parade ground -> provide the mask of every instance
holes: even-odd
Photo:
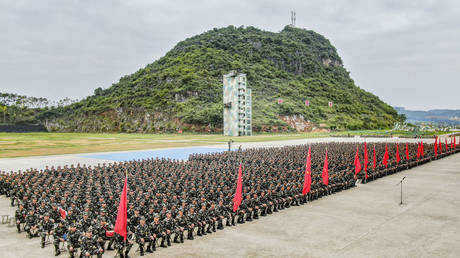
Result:
[[[355,188],[327,196],[302,206],[288,208],[272,215],[234,227],[227,227],[223,230],[203,237],[198,237],[193,241],[186,240],[184,244],[175,244],[167,248],[158,248],[154,254],[146,254],[146,257],[457,257],[460,252],[460,217],[460,155],[456,154],[442,159],[373,181],[367,184],[358,184]],[[92,164],[122,160],[124,151],[114,153],[103,153],[22,158],[0,159],[1,169],[6,171],[24,169],[32,167],[41,168],[47,165],[60,165],[81,163]],[[50,245],[40,249],[39,238],[28,239],[24,233],[18,234],[15,228],[3,223],[0,227],[0,257],[54,257],[54,248]],[[257,143],[242,143],[241,148],[263,147],[302,144],[321,141],[363,141],[363,139],[349,138],[337,139],[329,138]],[[185,154],[191,151],[188,147],[175,150],[150,150],[128,155],[126,159],[135,159],[147,154],[160,156],[168,153]],[[9,200],[2,196],[0,200],[0,215],[14,215],[14,208],[9,205]],[[223,146],[203,146],[194,150],[214,152],[226,150]],[[397,184],[405,176],[403,188],[403,205],[400,205],[400,188]],[[130,252],[131,257],[140,257],[136,244]],[[108,251],[102,257],[115,257],[115,251]],[[369,143],[375,140],[381,141],[385,139],[366,139]],[[69,257],[66,252],[57,257]],[[391,142],[396,139],[386,139]]]

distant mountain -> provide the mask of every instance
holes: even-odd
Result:
[[[441,123],[447,124],[456,125],[460,124],[460,109],[456,110],[442,109],[436,109],[425,111],[407,110],[403,107],[394,107],[400,115],[405,115],[407,119],[407,122],[412,123],[428,122]]]

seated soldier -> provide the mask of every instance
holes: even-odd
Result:
[[[58,223],[57,227],[54,229],[53,234],[54,238],[55,256],[57,256],[61,253],[60,250],[59,245],[60,243],[64,243],[67,239],[67,229],[64,225],[64,224],[63,220],[59,220]]]
[[[90,257],[95,254],[98,258],[102,258],[102,253],[103,251],[97,240],[97,239],[94,235],[93,237],[92,228],[90,227],[81,240],[81,250],[80,257]]]
[[[70,258],[74,258],[76,253],[77,253],[78,249],[80,246],[80,238],[82,237],[82,233],[78,230],[77,229],[77,225],[73,224],[72,223],[69,227],[68,235],[67,236],[68,240],[67,243],[67,247],[69,252]]]
[[[44,213],[43,216],[42,220],[40,223],[39,229],[41,238],[41,247],[44,248],[45,246],[45,241],[46,237],[48,237],[53,234],[54,223],[53,222],[49,217],[49,213]]]
[[[203,203],[197,215],[198,220],[197,222],[198,230],[197,235],[199,236],[206,235],[206,226],[208,223],[208,213],[206,209],[206,205],[207,204]]]
[[[135,231],[136,241],[138,243],[140,250],[140,255],[144,257],[144,247],[145,243],[149,243],[147,247],[148,250],[150,250],[152,242],[155,238],[151,238],[152,236],[151,237],[149,226],[145,224],[145,218],[141,217],[139,221],[139,225],[137,226]],[[154,244],[153,249],[155,249],[155,245]]]
[[[25,222],[25,218],[27,214],[25,208],[24,210],[24,205],[21,203],[20,202],[19,207],[16,211],[15,214],[16,225],[18,233],[21,233],[21,224],[24,224]]]
[[[183,213],[182,209],[179,209],[178,214],[175,219],[175,229],[174,231],[175,235],[174,239],[174,243],[179,243],[179,240],[178,240],[180,237],[180,243],[183,243],[184,241],[184,232],[187,226],[187,219],[183,214]]]
[[[194,230],[197,224],[197,219],[198,221],[197,215],[194,210],[194,206],[190,207],[189,211],[187,215],[187,227],[188,235],[187,239],[192,240],[194,240]]]
[[[28,234],[29,238],[36,237],[38,236],[39,230],[38,226],[39,220],[37,214],[36,216],[33,209],[31,209],[25,219],[25,226],[24,228]]]

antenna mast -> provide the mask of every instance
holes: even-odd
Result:
[[[295,27],[296,21],[296,12],[291,10],[291,26]]]

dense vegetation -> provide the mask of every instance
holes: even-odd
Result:
[[[245,73],[253,93],[253,124],[255,130],[270,130],[274,128],[287,127],[286,118],[295,115],[318,125],[335,129],[371,129],[392,127],[394,122],[404,120],[394,109],[372,94],[357,87],[342,64],[336,50],[326,38],[312,31],[287,26],[279,33],[265,31],[252,27],[239,27],[230,26],[222,29],[214,29],[180,42],[163,57],[132,74],[121,78],[119,82],[106,89],[97,88],[93,95],[65,107],[47,109],[37,117],[51,129],[62,131],[78,131],[99,132],[110,131],[133,132],[149,132],[183,130],[199,130],[218,131],[222,126],[222,76],[232,70]],[[277,104],[277,98],[283,98],[283,104]],[[310,100],[310,106],[305,106],[305,100]],[[328,107],[329,100],[334,103],[332,108]]]

